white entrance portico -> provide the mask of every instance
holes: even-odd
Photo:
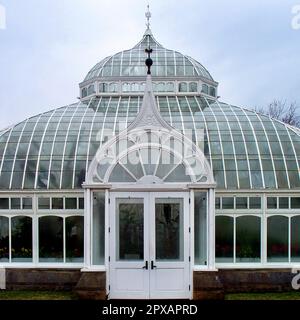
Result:
[[[188,138],[174,129],[163,120],[156,105],[152,88],[151,75],[148,75],[142,107],[135,121],[126,129],[110,139],[100,148],[90,166],[85,187],[86,202],[85,225],[85,270],[93,271],[91,255],[92,248],[95,244],[91,219],[95,190],[106,190],[105,211],[105,229],[103,233],[105,240],[105,270],[107,274],[107,292],[110,299],[126,299],[135,298],[145,299],[176,298],[181,299],[192,298],[192,275],[194,256],[194,218],[192,198],[195,190],[201,189],[207,202],[202,226],[204,243],[207,247],[206,269],[214,269],[214,212],[213,207],[215,182],[209,165],[202,151]]]

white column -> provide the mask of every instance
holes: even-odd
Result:
[[[208,268],[212,270],[215,269],[215,190],[213,189],[209,189],[208,194],[208,215],[207,219],[208,223]]]
[[[88,270],[91,266],[91,193],[90,189],[85,189],[84,194],[84,245],[84,268]]]

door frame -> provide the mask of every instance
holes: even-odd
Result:
[[[187,243],[187,250],[184,250],[184,254],[188,254],[188,259],[186,263],[188,263],[187,267],[189,286],[189,293],[187,297],[189,299],[193,299],[193,259],[194,261],[193,252],[194,249],[193,244],[193,212],[191,209],[191,190],[175,191],[170,192],[165,190],[161,191],[130,191],[132,192],[117,190],[115,191],[109,191],[108,196],[109,197],[107,215],[109,218],[107,221],[107,230],[109,230],[107,239],[108,239],[106,255],[107,266],[106,288],[107,286],[108,299],[110,299],[111,283],[111,260],[112,250],[115,250],[115,233],[110,231],[114,230],[112,224],[115,219],[111,216],[116,214],[115,209],[115,199],[119,197],[122,198],[140,198],[138,197],[148,198],[149,204],[149,210],[155,210],[155,198],[183,198],[183,214],[185,219],[184,225],[188,230],[184,230],[184,243]],[[151,233],[153,233],[154,226],[150,225],[148,227],[148,236],[151,240]],[[151,290],[150,286],[151,284],[149,279],[149,295]],[[169,299],[166,297],[161,297],[160,299]],[[144,214],[148,214],[145,211]]]

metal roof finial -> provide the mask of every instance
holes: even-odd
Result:
[[[149,28],[150,30],[150,24],[151,26],[150,22],[150,18],[151,20],[152,15],[150,11],[150,6],[148,3],[147,8],[147,12],[145,14],[147,21],[146,25],[148,30]]]

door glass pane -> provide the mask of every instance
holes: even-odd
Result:
[[[143,199],[117,199],[116,202],[117,213],[116,217],[117,243],[117,260],[144,260],[144,208]]]
[[[155,213],[156,247],[156,261],[164,260],[183,261],[184,255],[183,249],[184,241],[184,236],[183,229],[184,231],[183,214],[183,199],[161,199],[157,198],[155,202]]]

